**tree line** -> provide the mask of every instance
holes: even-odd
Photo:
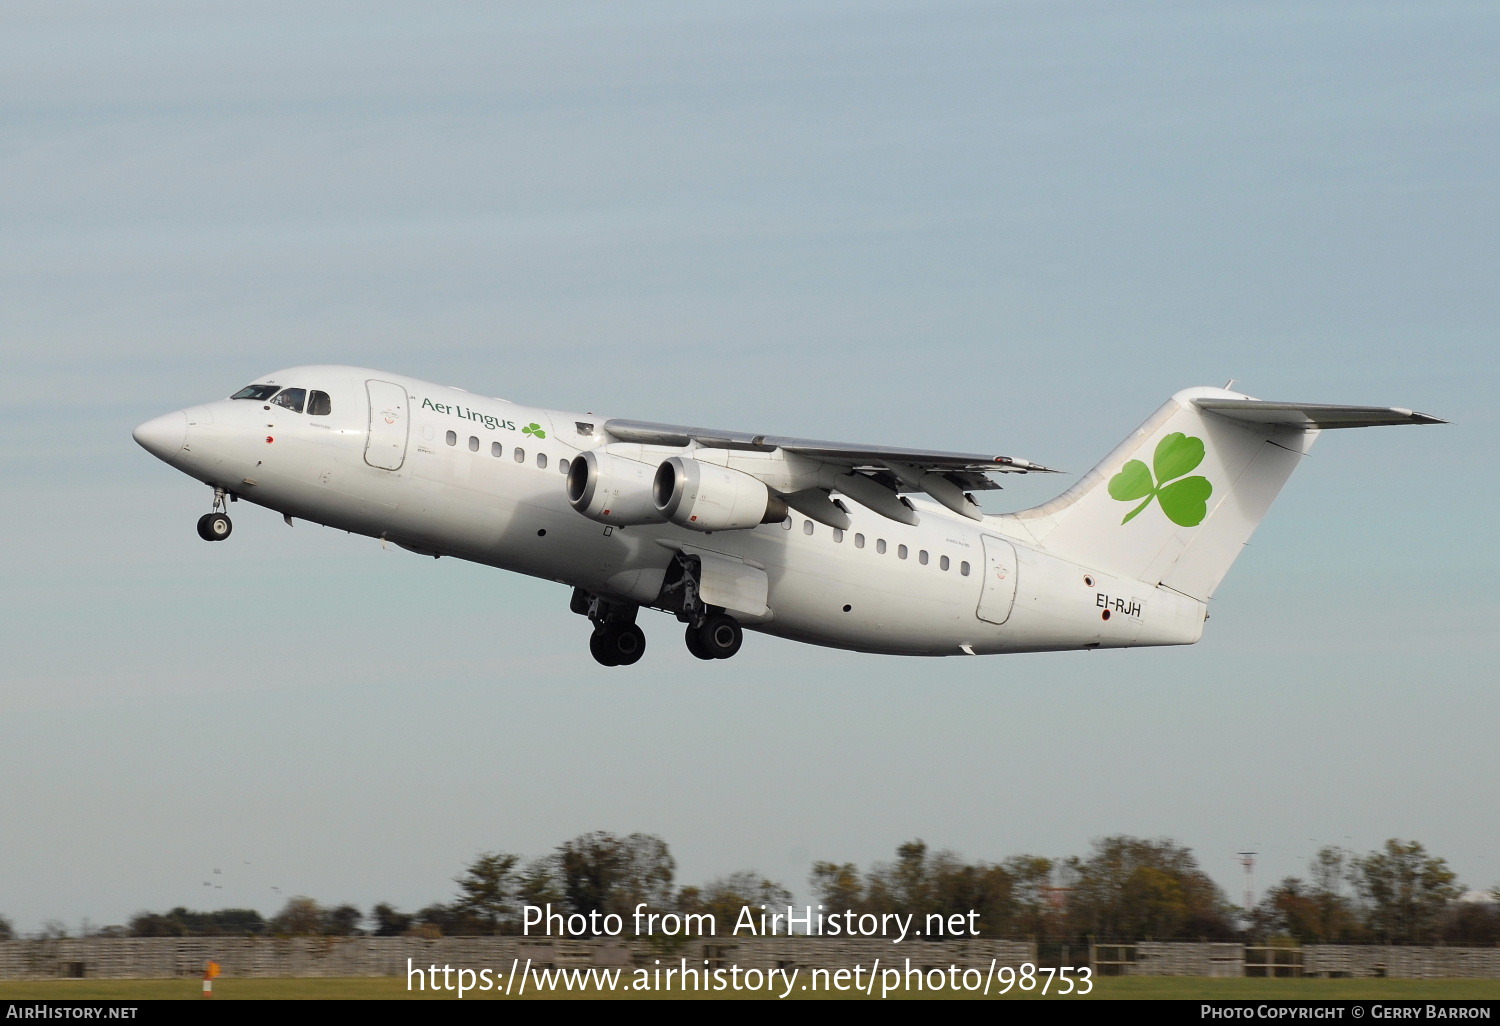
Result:
[[[1486,945],[1500,943],[1500,886],[1491,890],[1491,902],[1458,901],[1464,890],[1445,860],[1429,855],[1418,842],[1390,839],[1378,850],[1362,855],[1334,846],[1322,847],[1308,864],[1308,878],[1287,877],[1268,890],[1248,916],[1248,929],[1257,936],[1285,937],[1303,943],[1364,943]]]
[[[1331,846],[1320,849],[1309,864],[1308,878],[1288,877],[1272,887],[1252,909],[1241,909],[1201,870],[1191,850],[1170,840],[1117,836],[1095,840],[1088,856],[1060,859],[1018,854],[997,862],[974,862],[916,839],[897,846],[894,859],[862,869],[854,863],[815,862],[810,872],[811,904],[838,913],[962,916],[975,911],[980,936],[1036,939],[1047,944],[1150,939],[1292,941],[1303,943],[1500,943],[1500,887],[1489,903],[1457,902],[1463,891],[1444,859],[1430,855],[1415,841],[1392,840],[1364,856]],[[641,902],[657,912],[711,915],[721,934],[729,934],[743,907],[784,911],[794,898],[784,886],[753,871],[736,872],[700,885],[677,886],[676,866],[666,842],[653,835],[590,832],[530,861],[512,853],[482,852],[456,877],[454,898],[408,912],[381,902],[365,913],[351,905],[324,906],[305,896],[293,897],[270,919],[251,909],[141,911],[125,925],[102,928],[95,935],[143,937],[235,935],[304,936],[465,936],[521,933],[524,906],[550,906],[561,914],[618,915],[627,924]],[[11,938],[10,923],[0,916],[0,939]]]

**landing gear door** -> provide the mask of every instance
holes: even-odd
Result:
[[[749,619],[762,618],[767,611],[768,579],[765,571],[747,565],[740,561],[701,552],[702,566],[701,596],[707,604],[720,606],[729,611]]]
[[[985,534],[983,541],[986,561],[983,586],[976,615],[981,619],[996,624],[1003,624],[1008,618],[1014,604],[1018,563],[1014,547],[1008,541]]]
[[[405,459],[410,418],[406,391],[402,385],[371,379],[366,382],[369,401],[369,426],[365,456],[366,463],[375,468],[392,471],[400,469]]]
[[[738,619],[748,622],[760,622],[768,617],[768,577],[764,570],[749,565],[737,558],[695,547],[684,546],[681,551],[699,559],[699,579],[697,583],[699,598],[708,605],[721,607]]]

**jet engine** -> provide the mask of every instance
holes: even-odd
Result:
[[[779,522],[787,516],[787,504],[772,493],[764,483],[751,475],[688,457],[674,456],[661,463],[656,472],[653,484],[654,507],[661,517],[683,527],[703,532],[754,528],[761,524]]]
[[[594,521],[622,527],[666,522],[667,516],[658,510],[653,501],[653,466],[614,454],[588,449],[572,460],[566,479],[567,497],[575,510]]]

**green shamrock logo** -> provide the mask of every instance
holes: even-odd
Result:
[[[1205,447],[1202,439],[1174,431],[1162,439],[1156,447],[1153,459],[1154,474],[1141,460],[1131,460],[1109,481],[1108,490],[1112,498],[1121,501],[1145,499],[1120,522],[1127,523],[1146,508],[1155,497],[1166,516],[1177,525],[1185,527],[1198,526],[1206,516],[1206,503],[1213,490],[1212,484],[1204,476],[1183,477],[1204,461]]]
[[[534,422],[522,429],[524,434],[533,436],[538,439],[546,439],[546,432],[536,423]]]

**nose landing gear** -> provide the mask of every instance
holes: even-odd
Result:
[[[202,539],[208,541],[220,541],[226,539],[232,531],[233,523],[225,511],[226,490],[216,487],[214,491],[213,512],[201,516],[197,523],[197,532]]]
[[[200,537],[207,541],[219,541],[228,537],[232,530],[232,523],[229,517],[223,513],[209,513],[198,519],[197,526],[197,531]]]

